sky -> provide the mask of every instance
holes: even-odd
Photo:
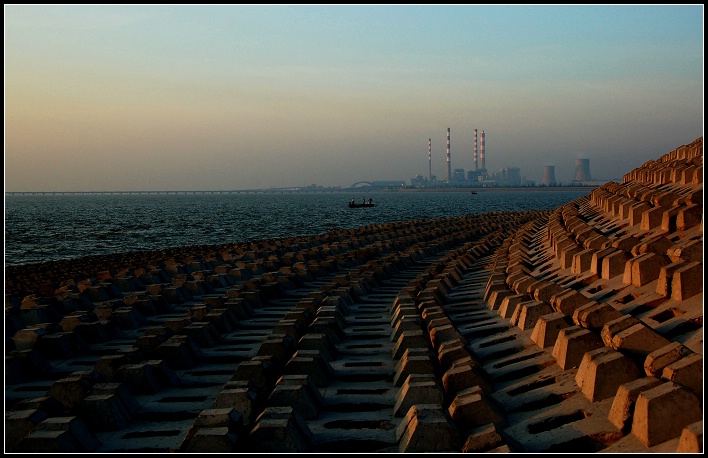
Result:
[[[228,190],[318,185],[347,187],[360,181],[409,180],[417,175],[428,176],[428,138],[432,146],[431,172],[440,179],[446,178],[446,135],[449,127],[451,168],[474,169],[474,129],[485,132],[485,163],[489,172],[516,166],[527,180],[543,181],[545,166],[553,165],[557,182],[572,181],[577,158],[588,159],[592,179],[620,181],[630,171],[704,135],[703,5],[385,5],[4,5],[5,96],[5,191],[97,191]]]

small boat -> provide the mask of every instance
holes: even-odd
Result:
[[[475,191],[471,191],[471,194],[477,194],[477,192]]]
[[[356,208],[369,207],[373,207],[376,205],[373,203],[355,203],[349,202],[348,206],[350,207],[348,208]]]

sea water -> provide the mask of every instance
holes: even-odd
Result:
[[[100,194],[24,195],[6,194],[5,199],[5,267],[97,255],[171,248],[190,245],[216,245],[267,239],[321,234],[333,229],[348,229],[388,222],[450,217],[491,212],[554,209],[588,194],[590,190],[586,189],[483,190],[473,194],[469,192],[343,192],[198,194]],[[347,204],[352,200],[373,199],[375,207],[350,209]]]

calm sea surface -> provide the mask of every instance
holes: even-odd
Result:
[[[150,195],[5,195],[5,265],[10,266],[104,254],[171,248],[189,245],[216,245],[254,240],[319,234],[335,228],[344,229],[389,222],[458,216],[496,211],[515,211],[541,209],[553,209],[590,193],[587,188],[576,190],[509,190],[469,192],[372,192],[359,195],[344,192],[293,194],[176,194]],[[359,200],[372,197],[377,206],[372,208],[349,209],[347,204],[353,197]]]

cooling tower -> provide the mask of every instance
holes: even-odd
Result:
[[[576,163],[575,176],[574,181],[591,181],[591,176],[589,168],[589,159],[576,159]]]
[[[543,184],[547,186],[556,185],[555,173],[554,172],[555,167],[553,166],[545,166],[544,173]]]

